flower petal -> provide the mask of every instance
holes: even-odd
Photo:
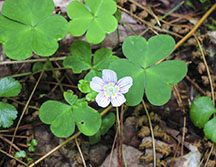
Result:
[[[104,84],[105,84],[103,80],[101,78],[97,77],[93,77],[91,82],[90,83],[90,88],[95,91],[98,92],[104,91],[103,90]]]
[[[106,69],[105,68],[102,72],[102,78],[106,83],[111,82],[116,83],[117,81],[117,75],[114,71]]]
[[[120,92],[120,93],[124,93],[123,94],[128,92],[130,87],[133,85],[133,79],[130,77],[123,77],[125,78],[121,78],[117,83],[118,88],[119,86]]]
[[[97,103],[99,106],[104,108],[108,106],[110,102],[110,97],[105,95],[104,92],[100,92],[96,97],[96,99],[95,99]]]
[[[126,100],[124,96],[125,95],[123,95],[119,93],[115,96],[112,96],[111,98],[111,102],[112,106],[117,107],[121,106],[122,104],[126,102]]]

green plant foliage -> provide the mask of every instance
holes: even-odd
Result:
[[[95,144],[101,140],[101,136],[105,135],[108,131],[113,125],[115,122],[115,114],[111,112],[109,113],[103,117],[101,126],[97,133],[94,135],[89,137],[90,144]]]
[[[91,81],[87,80],[81,79],[83,80],[79,80],[78,89],[83,93],[87,93],[86,97],[85,97],[87,101],[95,101],[95,98],[98,93],[91,89],[90,86],[90,82]]]
[[[112,0],[85,0],[85,5],[82,3],[78,1],[74,1],[69,4],[67,10],[68,16],[69,16],[71,20],[69,23],[69,29],[70,33],[74,36],[80,36],[84,34],[87,30],[86,37],[86,38],[90,43],[97,44],[103,41],[106,35],[107,34],[115,31],[118,23],[116,19],[113,15],[116,12],[117,8],[116,2]]]
[[[78,87],[79,90],[83,93],[87,93],[91,92],[90,83],[89,81],[82,79],[83,80],[79,80]]]
[[[93,57],[93,64],[91,64],[92,54],[90,44],[84,41],[78,40],[79,41],[75,41],[71,46],[71,56],[66,57],[66,58],[63,63],[64,67],[68,67],[72,68],[73,72],[77,74],[82,72],[84,70],[90,70],[90,71],[85,78],[85,79],[90,81],[92,77],[97,76],[100,74],[103,69],[108,68],[109,64],[113,61],[119,58],[117,57],[112,55],[112,51],[108,49],[104,48],[102,48],[96,51]]]
[[[205,136],[210,139],[215,143],[216,143],[216,117],[214,117],[214,118],[210,120],[205,124],[204,129]]]
[[[120,22],[122,15],[121,14],[121,10],[119,8],[115,13],[114,15],[116,18],[118,22]]]
[[[211,99],[211,98],[204,96],[202,97],[196,98],[192,104],[190,110],[190,117],[194,125],[200,128],[203,128],[204,126],[208,121],[212,114],[216,112],[216,110]]]
[[[74,73],[80,73],[84,70],[90,69],[91,67],[91,55],[92,57],[91,49],[90,45],[86,42],[84,41],[78,40],[74,42],[73,42],[71,46],[71,56],[67,56],[63,63],[64,65],[64,67],[70,67],[72,68]]]
[[[20,83],[13,78],[9,78],[8,77],[0,79],[0,97],[11,97],[16,96],[20,93],[22,86]]]
[[[54,135],[58,137],[67,137],[71,135],[74,131],[75,129],[75,122],[77,125],[79,130],[84,134],[88,136],[94,135],[97,132],[101,125],[101,117],[99,113],[92,108],[88,106],[87,102],[83,99],[78,99],[78,97],[74,95],[72,91],[70,90],[66,92],[65,91],[64,96],[65,100],[70,104],[71,105],[69,105],[59,102],[51,100],[47,101],[44,103],[42,105],[39,112],[39,116],[42,122],[46,124],[51,124],[50,128]]]
[[[131,36],[127,38],[124,42],[122,47],[124,55],[128,58],[126,59],[120,59],[115,61],[111,63],[109,68],[113,70],[117,73],[119,78],[126,76],[131,76],[133,79],[133,85],[130,90],[127,94],[125,94],[127,101],[127,105],[134,106],[140,103],[143,97],[144,89],[148,99],[152,104],[160,106],[166,103],[170,99],[171,93],[171,86],[177,83],[183,79],[187,72],[187,67],[185,62],[177,60],[172,60],[163,62],[159,64],[154,64],[156,63],[169,55],[173,50],[175,46],[175,41],[171,36],[167,35],[156,35],[149,39],[148,42],[145,38],[138,36]]]
[[[25,158],[26,156],[26,152],[23,150],[20,151],[15,153],[14,157],[19,159],[20,158]]]
[[[33,140],[31,142],[27,142],[27,144],[29,152],[35,152],[35,147],[38,143],[39,142],[35,139],[31,139]]]
[[[55,53],[58,47],[58,41],[66,35],[68,31],[68,22],[62,16],[58,15],[52,15],[54,8],[54,4],[52,0],[18,0],[8,0],[3,4],[2,11],[2,15],[0,15],[0,40],[3,44],[3,49],[7,56],[13,59],[25,59],[31,56],[33,52],[41,56],[49,56]]]
[[[210,139],[214,142],[216,143],[216,117],[214,117],[210,120],[209,120],[214,113],[216,113],[216,109],[214,106],[213,102],[209,97],[205,96],[197,98],[196,98],[192,104],[190,110],[190,117],[195,126],[199,127],[200,128],[204,128],[204,132],[206,137]]]
[[[13,124],[13,120],[16,119],[17,115],[17,111],[15,107],[11,105],[6,103],[0,102],[0,127],[3,126],[4,128],[8,128],[9,127]]]
[[[22,87],[20,83],[13,78],[3,78],[1,79],[0,80],[0,97],[10,97],[17,96],[20,92]],[[17,111],[15,107],[10,104],[5,103],[1,102],[0,103],[0,127],[8,128],[9,127],[13,124],[13,120],[16,119],[17,115]]]
[[[52,68],[52,67],[50,63],[44,63],[46,64],[39,62],[36,63],[35,62],[32,68],[33,73],[34,72],[38,72],[44,70],[42,69],[47,70]]]

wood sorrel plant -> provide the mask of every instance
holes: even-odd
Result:
[[[162,105],[166,103],[170,99],[171,93],[171,86],[176,84],[183,79],[187,72],[187,66],[184,61],[176,60],[168,60],[161,63],[157,64],[156,63],[161,60],[168,56],[174,49],[175,45],[175,41],[171,36],[167,35],[156,35],[151,38],[147,41],[145,38],[138,36],[131,36],[126,39],[123,44],[122,48],[123,52],[127,59],[120,59],[115,61],[111,63],[109,68],[117,72],[118,77],[131,76],[133,79],[133,85],[128,93],[125,95],[127,100],[127,105],[134,106],[140,103],[143,97],[145,91],[147,97],[150,103],[154,105]]]
[[[16,96],[20,93],[22,86],[20,83],[13,78],[2,78],[4,79],[0,79],[0,97],[12,97]],[[4,102],[0,102],[0,127],[8,128],[9,127],[13,124],[13,120],[16,119],[17,115],[17,111],[15,107],[12,105]]]
[[[53,134],[58,137],[67,137],[74,133],[75,127],[75,122],[78,127],[79,130],[84,134],[88,136],[91,136],[95,134],[99,129],[101,125],[101,117],[99,113],[95,110],[93,108],[89,107],[85,99],[80,99],[69,90],[70,91],[68,91],[64,93],[64,97],[68,104],[64,104],[64,103],[52,100],[49,100],[42,104],[42,105],[39,112],[39,116],[42,122],[46,123],[47,124],[51,124],[50,128]]]
[[[111,0],[85,0],[85,5],[82,3],[78,1],[74,1],[69,4],[67,11],[68,15],[71,19],[70,24],[69,22],[70,27],[69,29],[70,33],[74,36],[80,36],[87,32],[86,34],[86,38],[90,43],[97,44],[103,41],[107,33],[109,33],[114,32],[117,28],[118,23],[116,18],[112,15],[116,12],[117,8],[117,5],[115,1]]]
[[[209,97],[205,96],[201,97],[199,97],[195,99],[191,106],[190,111],[190,117],[195,126],[196,126],[199,128],[203,128],[204,132],[206,137],[210,139],[215,143],[216,143],[216,116],[213,116],[214,115],[212,114],[216,113],[216,109],[214,106],[213,102]],[[212,117],[214,118],[210,119]]]
[[[62,16],[58,15],[52,15],[54,8],[54,4],[52,0],[6,0],[3,5],[2,10],[2,15],[0,15],[0,43],[3,43],[3,49],[7,56],[13,59],[17,59],[17,60],[29,58],[33,52],[41,56],[49,56],[55,53],[58,48],[58,40],[62,39],[66,35],[68,31],[68,22]]]

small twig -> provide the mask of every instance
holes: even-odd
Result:
[[[22,150],[14,144],[12,143],[10,143],[12,142],[7,139],[2,136],[4,135],[0,135],[0,139],[1,139],[10,145],[12,145],[12,147],[13,147],[18,151]]]
[[[153,16],[157,22],[159,26],[161,26],[160,21],[160,19],[159,21],[157,17],[150,8],[149,10],[148,8],[141,5],[137,2],[133,0],[129,0],[129,1],[139,7],[147,12]]]
[[[214,149],[214,145],[213,143],[211,149],[209,153],[206,161],[204,167],[206,167],[210,157]]]
[[[28,167],[33,167],[40,162],[46,158],[59,149],[72,140],[76,138],[80,135],[81,135],[81,132],[80,131],[76,133],[72,136],[66,140],[62,143],[60,144],[49,152],[34,162]],[[106,108],[103,112],[100,113],[101,115],[102,116],[106,114],[112,107],[111,104],[110,106]]]
[[[150,116],[147,108],[145,103],[143,99],[142,98],[142,103],[146,112],[146,116],[147,115],[150,128],[151,132],[152,142],[153,150],[154,162],[153,166],[154,164],[154,167],[156,167],[157,163],[156,162],[156,148],[155,144],[154,133],[152,125]]]
[[[28,164],[27,164],[19,159],[18,159],[14,157],[10,154],[9,154],[6,152],[0,149],[0,152],[11,158],[16,160],[18,162],[27,167],[28,167]]]
[[[181,39],[176,45],[174,50],[175,50],[186,41],[189,37],[195,33],[195,32],[205,20],[216,8],[216,2],[205,14],[194,27],[186,36],[183,36],[185,37]]]
[[[125,167],[127,166],[127,163],[124,157],[123,142],[123,118],[125,110],[124,109],[124,105],[121,106],[120,121],[120,143],[119,141],[120,149],[120,157],[122,161],[122,166],[126,166]],[[124,165],[123,163],[124,161]]]
[[[195,86],[203,95],[207,95],[205,91],[197,84],[192,80],[191,79],[187,74],[185,78],[190,82],[191,82],[191,84]]]
[[[185,136],[186,126],[186,122],[185,109],[182,101],[181,96],[177,88],[178,87],[174,85],[173,87],[174,93],[174,94],[176,97],[178,105],[183,111],[184,115],[183,130],[182,134],[181,149],[181,156],[183,156],[184,152],[183,153],[184,147]]]
[[[213,82],[211,76],[209,68],[206,60],[204,52],[199,40],[196,35],[197,34],[193,34],[199,46],[202,56],[205,66],[207,71],[208,77],[210,84],[212,97],[213,103],[215,106],[215,102],[214,89]]]
[[[62,93],[64,93],[64,90],[60,80],[59,79],[56,74],[56,71],[55,71],[53,66],[48,56],[47,60],[50,65],[51,65],[51,69],[55,79],[56,79],[57,82],[59,86]]]
[[[109,163],[108,167],[113,167],[111,166],[112,158],[113,154],[115,145],[118,135],[118,131],[116,131],[114,139],[111,150],[110,156]]]
[[[17,131],[22,119],[24,115],[26,110],[27,110],[29,104],[34,94],[34,92],[35,92],[38,85],[43,75],[44,71],[42,71],[38,79],[38,80],[35,85],[32,91],[32,93],[31,93],[29,98],[24,108],[17,124],[12,138],[11,143],[13,144],[15,137]],[[11,152],[12,144],[9,149],[9,154]]]
[[[14,61],[6,61],[0,62],[0,67],[2,65],[17,64],[30,63],[41,62],[45,62],[48,60],[45,58],[39,58],[37,59],[24,60]],[[56,57],[50,58],[50,61],[56,61],[63,60],[67,57],[65,56],[63,57]]]
[[[77,140],[77,138],[75,138],[75,142],[81,157],[84,167],[87,167],[86,164],[84,157],[82,153],[82,151]]]
[[[13,101],[18,104],[25,106],[26,104],[26,103],[18,101],[13,98],[8,98],[8,99]],[[39,108],[38,107],[29,105],[28,108],[30,108],[35,110],[39,110]]]
[[[169,30],[161,29],[158,27],[152,25],[141,18],[137,16],[134,14],[133,14],[127,10],[118,5],[117,7],[124,12],[130,15],[136,19],[149,27],[151,31],[152,30],[155,34],[158,34],[158,32],[156,32],[158,31],[161,32],[163,32],[171,34],[180,38],[184,38],[182,36],[173,32],[167,31]],[[155,30],[158,30],[156,31]]]

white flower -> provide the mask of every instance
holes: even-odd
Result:
[[[121,106],[124,102],[125,104],[126,100],[123,94],[127,93],[128,92],[130,87],[132,86],[133,82],[132,78],[128,76],[120,79],[121,80],[117,81],[117,76],[115,72],[111,70],[105,69],[102,72],[102,79],[98,77],[93,77],[91,83],[90,81],[90,86],[94,91],[99,92],[97,96],[96,97],[96,101],[99,106],[104,107],[104,108],[108,106],[111,101],[112,106],[116,107]]]

